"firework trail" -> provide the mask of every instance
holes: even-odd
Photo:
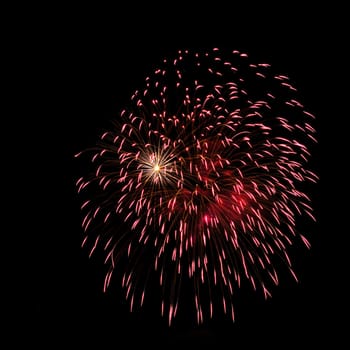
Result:
[[[86,152],[93,165],[93,173],[76,181],[77,188],[82,197],[83,227],[85,234],[83,245],[88,247],[91,255],[98,248],[105,254],[105,263],[110,267],[105,277],[104,290],[110,285],[112,275],[121,259],[128,261],[122,280],[131,309],[144,303],[150,277],[157,276],[162,289],[161,312],[170,324],[178,311],[180,290],[185,277],[192,281],[194,304],[198,323],[202,323],[205,317],[212,318],[217,308],[234,318],[233,295],[244,279],[256,290],[260,290],[266,298],[270,296],[271,287],[280,283],[276,264],[282,261],[295,279],[297,278],[288,255],[288,247],[300,240],[309,248],[310,244],[306,237],[297,231],[296,218],[304,214],[314,220],[310,199],[300,188],[304,182],[317,182],[317,176],[306,167],[310,154],[307,147],[316,141],[313,117],[296,98],[297,91],[287,76],[275,74],[269,64],[253,64],[246,54],[235,51],[227,53],[214,49],[206,52],[179,51],[176,59],[166,60],[145,79],[145,87],[133,94],[128,108],[122,111],[116,125],[109,131],[104,132],[95,148]]]

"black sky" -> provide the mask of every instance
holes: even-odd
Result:
[[[37,203],[33,208],[37,222],[30,262],[23,269],[29,273],[26,311],[23,321],[26,328],[32,329],[30,337],[37,344],[49,349],[54,344],[81,346],[96,343],[96,349],[121,348],[123,340],[133,345],[191,345],[221,348],[227,342],[232,349],[249,348],[253,346],[284,348],[282,344],[307,345],[320,344],[331,337],[329,287],[323,280],[331,274],[329,265],[325,262],[327,239],[321,227],[324,223],[321,209],[322,185],[321,151],[324,137],[324,122],[331,110],[329,103],[331,98],[325,86],[329,86],[331,78],[330,61],[339,43],[329,39],[330,32],[324,19],[325,9],[318,15],[300,8],[286,8],[263,12],[226,8],[206,9],[205,15],[176,7],[172,17],[169,10],[162,16],[144,14],[140,11],[116,10],[115,16],[98,16],[91,8],[86,14],[82,9],[56,16],[52,26],[48,17],[44,25],[34,31],[39,38],[32,46],[28,44],[26,51],[31,52],[30,47],[38,49],[33,59],[40,72],[37,77],[40,86],[41,111],[46,117],[33,121],[39,132],[33,144],[33,153],[38,154],[39,172],[34,181],[36,190],[31,195]],[[143,309],[131,315],[116,282],[107,294],[102,293],[104,271],[102,263],[96,258],[88,259],[88,252],[80,248],[82,236],[78,198],[75,193],[74,182],[80,170],[73,158],[75,153],[94,144],[100,131],[107,127],[148,73],[162,58],[175,53],[177,49],[186,48],[192,49],[211,48],[215,46],[243,50],[260,61],[271,63],[277,71],[288,74],[299,89],[300,99],[316,116],[320,145],[314,148],[313,166],[321,177],[320,183],[310,189],[319,223],[312,225],[300,222],[311,234],[312,250],[297,249],[294,256],[300,284],[286,277],[279,288],[273,289],[273,298],[265,302],[261,296],[242,290],[236,310],[237,319],[235,324],[223,319],[217,319],[199,327],[192,323],[184,312],[172,328],[168,328],[166,321],[160,318],[156,297]],[[34,78],[36,69],[29,74]]]

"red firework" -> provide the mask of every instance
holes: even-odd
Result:
[[[216,308],[220,308],[234,319],[233,294],[243,279],[247,279],[255,290],[260,289],[266,298],[270,296],[270,287],[279,283],[276,261],[283,261],[296,280],[287,249],[299,239],[309,248],[311,243],[296,228],[296,216],[307,215],[314,220],[310,200],[300,185],[305,182],[317,182],[317,176],[306,167],[310,155],[307,146],[316,140],[312,123],[314,118],[296,98],[296,90],[287,76],[274,74],[269,64],[252,64],[246,54],[235,51],[226,54],[217,49],[206,52],[179,51],[175,59],[167,60],[146,79],[144,88],[133,93],[129,107],[122,111],[112,130],[104,132],[97,146],[89,152],[94,169],[91,174],[77,181],[78,193],[85,192],[88,198],[81,206],[85,214],[82,223],[86,235],[82,244],[90,246],[90,256],[98,246],[103,248],[109,268],[105,278],[104,290],[109,286],[113,272],[121,258],[127,256],[129,262],[124,272],[122,283],[132,311],[135,303],[143,304],[150,276],[158,275],[162,291],[161,311],[171,323],[178,310],[180,290],[184,275],[193,281],[193,296],[198,323],[202,323],[205,316],[212,318]],[[117,219],[127,228],[122,230],[115,225]]]

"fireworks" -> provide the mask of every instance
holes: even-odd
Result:
[[[123,111],[112,129],[103,133],[97,146],[86,153],[94,166],[91,174],[76,181],[78,192],[87,197],[82,202],[84,238],[83,243],[92,255],[96,248],[103,252],[109,269],[105,276],[104,289],[109,287],[113,273],[121,259],[129,259],[121,281],[131,308],[144,303],[150,278],[157,276],[162,290],[161,311],[170,324],[178,311],[180,290],[184,277],[191,280],[193,287],[193,301],[199,324],[207,317],[212,318],[217,309],[221,309],[234,320],[234,293],[244,280],[248,281],[254,290],[260,290],[266,298],[271,296],[271,287],[279,283],[279,272],[276,267],[282,261],[295,279],[297,278],[288,255],[288,248],[299,240],[309,248],[311,243],[297,229],[296,217],[304,215],[314,220],[310,199],[299,186],[305,182],[317,182],[317,176],[307,168],[310,143],[316,142],[312,116],[297,99],[297,92],[287,76],[275,74],[268,63],[253,64],[246,54],[235,51],[229,53],[214,49],[206,52],[179,51],[176,59],[166,60],[145,79],[145,87],[133,94],[129,106]]]

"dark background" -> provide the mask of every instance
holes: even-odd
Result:
[[[94,8],[53,11],[43,20],[32,23],[34,30],[27,34],[23,51],[28,59],[26,63],[30,82],[34,81],[40,87],[34,89],[34,100],[38,107],[30,121],[32,139],[27,154],[35,154],[28,164],[31,193],[24,200],[31,215],[29,221],[36,226],[28,246],[30,259],[24,264],[25,305],[23,323],[35,345],[50,348],[55,344],[78,347],[95,344],[96,349],[117,349],[127,345],[194,345],[199,347],[220,348],[225,344],[234,349],[255,346],[283,348],[287,345],[306,346],[339,341],[333,330],[342,328],[339,319],[333,316],[334,304],[340,281],[331,266],[332,240],[324,227],[328,223],[322,207],[325,177],[321,163],[324,145],[329,132],[325,125],[333,111],[332,102],[334,67],[341,62],[340,51],[344,45],[340,26],[329,24],[331,19],[337,23],[337,17],[327,8],[309,9],[286,4],[281,8],[261,8],[209,7],[201,6],[190,11],[185,7],[175,6],[146,12],[138,6],[133,9],[118,8],[95,13]],[[198,49],[220,47],[242,50],[258,61],[271,63],[276,71],[290,75],[298,89],[301,102],[316,115],[319,145],[314,147],[312,165],[321,178],[320,182],[310,188],[318,223],[314,225],[301,221],[299,225],[310,233],[312,250],[297,249],[292,252],[300,284],[285,275],[279,287],[273,290],[273,298],[267,301],[261,297],[243,289],[237,296],[235,324],[221,317],[207,322],[202,326],[196,326],[192,313],[183,312],[171,327],[161,318],[156,296],[142,309],[131,315],[116,282],[106,294],[102,293],[104,268],[98,257],[89,259],[87,251],[80,248],[82,233],[80,222],[79,200],[75,192],[74,182],[81,170],[73,158],[75,153],[94,144],[98,135],[120,111],[147,74],[162,58],[173,54],[180,48]]]

